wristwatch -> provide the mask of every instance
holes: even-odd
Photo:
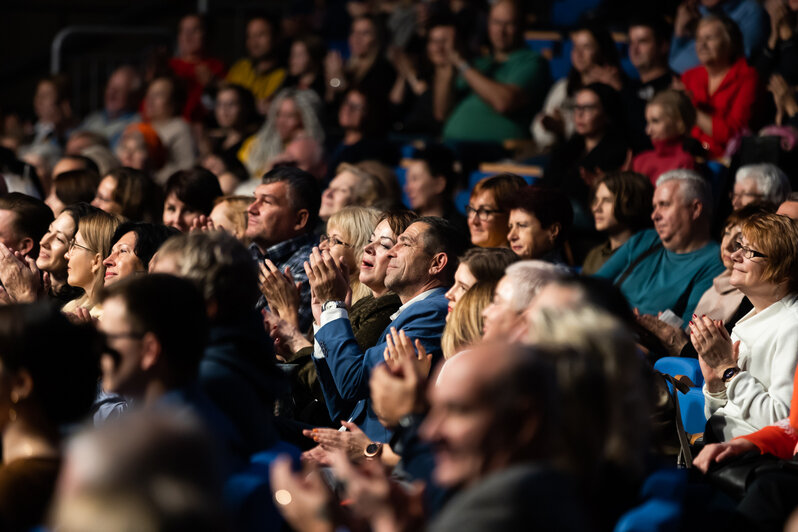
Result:
[[[383,444],[378,442],[373,442],[366,446],[364,452],[364,456],[369,459],[377,458],[381,455],[382,449]]]
[[[322,312],[330,309],[337,308],[346,309],[346,303],[343,301],[330,300],[323,303],[322,307]]]
[[[726,383],[732,379],[735,375],[741,371],[740,368],[735,366],[736,367],[731,367],[726,369],[723,373],[721,378],[722,382]]]

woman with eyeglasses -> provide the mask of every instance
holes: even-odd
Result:
[[[522,177],[509,173],[503,173],[480,180],[475,186],[465,210],[472,244],[479,247],[508,247],[507,232],[510,205],[514,197],[527,183]]]
[[[705,411],[710,417],[703,437],[707,443],[727,441],[753,432],[787,417],[790,411],[793,382],[798,354],[798,263],[798,224],[786,217],[774,214],[758,214],[742,223],[740,237],[733,243],[732,264],[729,282],[750,300],[753,309],[740,319],[729,335],[720,320],[714,320],[709,316],[694,315],[689,327],[692,343],[696,349],[704,378]]]
[[[83,296],[74,299],[64,306],[63,313],[76,313],[80,309],[85,309],[91,317],[100,319],[102,312],[97,303],[99,292],[103,287],[106,267],[102,261],[109,255],[111,248],[111,239],[122,218],[98,209],[82,217],[79,221],[77,230],[65,256],[67,260],[67,283],[71,286],[80,288],[84,290]]]

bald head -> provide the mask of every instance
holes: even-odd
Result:
[[[786,216],[794,220],[798,220],[798,200],[794,201],[790,200],[782,202],[777,211],[777,214]]]

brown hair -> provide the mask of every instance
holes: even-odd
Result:
[[[94,199],[100,179],[99,175],[96,171],[88,169],[79,169],[63,172],[54,177],[52,185],[55,195],[60,201],[66,205],[81,202],[90,202]]]
[[[130,220],[154,223],[160,222],[162,218],[163,199],[161,197],[161,190],[151,178],[143,171],[127,167],[121,167],[107,172],[106,177],[112,177],[116,183],[111,198],[122,207],[122,215]]]
[[[798,292],[798,249],[795,244],[798,240],[798,223],[785,216],[770,213],[750,216],[742,225],[742,233],[757,250],[767,256],[763,274],[763,280],[775,284],[787,283],[789,293]]]
[[[483,311],[491,302],[498,281],[491,280],[476,283],[464,293],[455,306],[447,322],[441,337],[441,347],[445,359],[449,359],[462,349],[479,341],[482,337],[484,321],[482,315]]]
[[[690,99],[686,96],[684,92],[671,89],[665,89],[655,94],[647,105],[659,105],[667,117],[672,120],[677,127],[681,135],[685,135],[689,133],[696,121],[696,111]]]
[[[614,216],[619,223],[635,232],[651,226],[652,201],[654,188],[648,177],[636,172],[626,171],[609,172],[597,181],[594,192],[602,182],[614,196],[613,209]]]
[[[404,232],[410,224],[412,224],[419,216],[414,212],[409,210],[400,209],[396,210],[384,211],[377,221],[376,226],[383,221],[387,221],[389,226],[394,234],[397,236]]]
[[[472,198],[486,191],[490,191],[499,209],[506,213],[508,212],[512,203],[514,196],[519,190],[527,185],[526,181],[521,177],[515,174],[509,173],[502,173],[480,180],[474,187],[470,198]]]
[[[477,279],[478,283],[492,283],[496,284],[504,275],[505,269],[511,264],[518,261],[519,257],[513,251],[508,248],[471,248],[460,258],[459,263],[467,266],[473,276]]]

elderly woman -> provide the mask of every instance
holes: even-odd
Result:
[[[720,157],[724,155],[728,142],[748,127],[757,97],[758,76],[755,70],[747,64],[743,52],[742,36],[739,27],[730,19],[724,16],[710,15],[700,19],[696,32],[696,52],[701,65],[685,72],[682,77],[682,82],[696,109],[696,123],[691,133],[713,157]]]
[[[589,251],[583,263],[582,274],[591,275],[598,271],[614,252],[635,233],[651,226],[652,197],[654,188],[646,176],[635,172],[621,171],[607,174],[598,181],[594,191],[591,209],[594,219],[596,231],[607,233],[607,240]]]
[[[80,288],[84,290],[84,295],[71,301],[64,306],[63,312],[72,313],[85,308],[92,317],[99,318],[102,312],[98,305],[99,293],[104,284],[105,270],[103,259],[109,255],[111,248],[111,238],[121,221],[120,217],[98,210],[84,216],[79,220],[77,232],[71,242],[66,256],[68,263],[68,273],[67,282],[71,286]]]
[[[537,259],[555,263],[566,263],[564,247],[573,222],[573,211],[565,194],[561,190],[536,186],[528,186],[521,189],[512,200],[508,226],[509,230],[507,237],[512,251],[522,259]]]
[[[783,171],[775,165],[768,163],[741,166],[735,174],[735,182],[733,190],[730,196],[732,207],[736,210],[744,206],[757,201],[763,201],[779,205],[787,199],[791,192],[791,187],[789,179]]]
[[[120,215],[130,220],[137,221],[154,222],[161,219],[162,202],[159,188],[146,173],[136,169],[127,167],[122,167],[111,171],[100,181],[92,205],[112,214]]]
[[[706,400],[705,410],[709,418],[705,439],[709,441],[724,441],[753,432],[786,417],[789,412],[793,380],[798,354],[798,281],[795,274],[798,264],[795,243],[798,239],[798,225],[788,218],[773,214],[764,214],[751,217],[743,223],[740,237],[735,243],[731,258],[733,262],[730,284],[740,290],[751,302],[753,309],[737,322],[729,336],[721,321],[705,316],[694,316],[690,324],[691,340],[697,351],[705,381],[704,392]]]
[[[514,174],[504,173],[480,180],[473,189],[469,202],[465,209],[472,245],[480,247],[508,247],[507,234],[507,228],[510,206],[512,199],[518,191],[527,185],[523,178]]]
[[[506,267],[519,260],[518,255],[506,248],[471,248],[459,260],[458,267],[455,272],[453,285],[446,293],[446,297],[449,301],[448,312],[452,313],[461,297],[477,283],[487,283],[494,287],[504,275]]]
[[[210,172],[202,168],[193,168],[190,170],[178,171],[169,178],[165,190],[165,200],[163,212],[163,223],[184,232],[188,231],[200,216],[208,216],[211,212],[215,199],[223,195],[217,178]]]
[[[180,233],[177,229],[163,225],[140,222],[122,222],[111,237],[111,252],[103,262],[105,269],[104,286],[108,286],[123,278],[137,274],[146,274],[148,270],[150,261],[161,245],[170,237]]]
[[[72,325],[55,307],[42,303],[0,307],[0,360],[3,383],[0,393],[0,437],[2,441],[3,455],[0,470],[0,511],[3,531],[29,531],[44,523],[61,464],[63,427],[83,420],[89,415],[99,376],[99,345],[93,327]]]

